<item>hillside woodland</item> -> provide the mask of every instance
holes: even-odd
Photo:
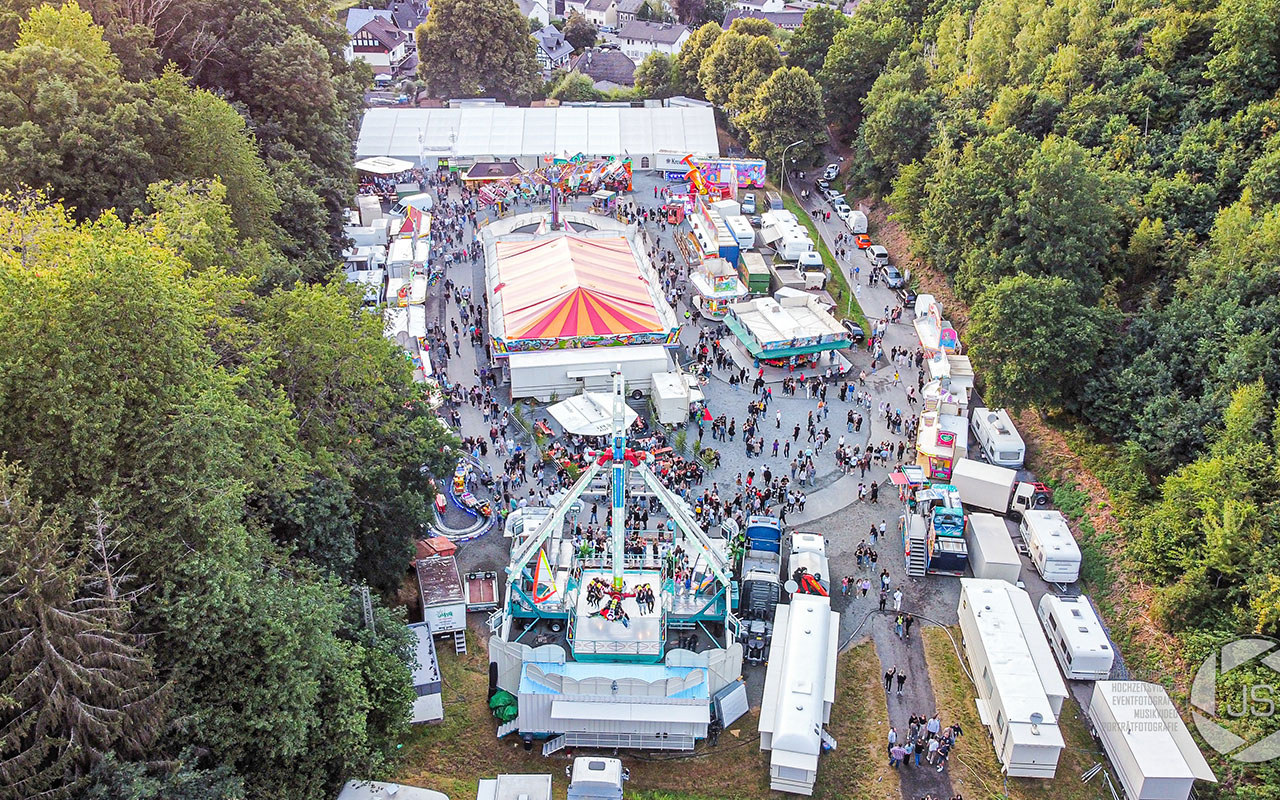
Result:
[[[341,241],[341,203],[349,193],[351,136],[363,78],[340,58],[343,33],[325,6],[296,1],[176,2],[7,9],[0,26],[0,426],[0,798],[126,800],[329,796],[343,779],[379,774],[392,756],[413,700],[407,665],[413,656],[402,616],[375,599],[399,587],[431,500],[427,475],[442,470],[451,438],[424,402],[401,351],[383,338],[381,321],[334,271]],[[366,625],[357,586],[375,590],[374,626]]]

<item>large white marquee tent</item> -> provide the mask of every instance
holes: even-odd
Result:
[[[357,143],[356,160],[377,157],[404,159],[433,169],[443,159],[453,166],[464,166],[477,162],[515,159],[530,168],[549,155],[623,156],[632,158],[633,169],[685,169],[678,161],[686,156],[716,157],[720,154],[712,108],[699,107],[570,107],[528,108],[487,105],[458,108],[432,109],[377,108],[366,111]]]

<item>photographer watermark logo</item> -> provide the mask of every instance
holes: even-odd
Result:
[[[1280,729],[1254,742],[1249,742],[1222,726],[1216,719],[1239,719],[1244,718],[1267,719],[1277,715],[1277,699],[1280,695],[1280,644],[1257,637],[1230,642],[1204,660],[1195,676],[1190,697],[1195,725],[1206,742],[1218,752],[1236,761],[1251,763],[1265,762],[1280,757]],[[1256,683],[1242,688],[1239,694],[1218,696],[1217,677],[1255,661],[1271,670],[1273,681]]]

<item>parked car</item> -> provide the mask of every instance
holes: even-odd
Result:
[[[841,196],[832,200],[832,204],[833,208],[842,219],[845,219],[848,215],[852,214],[852,210],[843,196]]]
[[[864,250],[867,259],[872,265],[879,266],[888,266],[889,262],[889,255],[886,249],[882,246],[873,244]]]
[[[864,340],[865,334],[861,326],[851,320],[842,320],[841,324],[851,336],[854,343],[859,343]]]
[[[870,247],[872,243],[869,236],[866,234],[858,234],[853,238],[858,249],[864,250]]]
[[[748,215],[756,214],[756,197],[754,193],[746,193],[743,197],[741,204],[741,210],[743,214]]]
[[[917,297],[917,293],[909,288],[905,286],[898,289],[896,293],[900,305],[911,313],[915,305]]]
[[[817,179],[814,183],[815,187],[819,192],[824,192],[831,187],[829,181],[822,179]]]
[[[751,214],[747,216],[747,217],[750,224],[754,227],[758,229],[761,227],[762,223],[761,216],[757,214]]]
[[[837,164],[828,164],[823,174],[823,178],[829,181],[835,179],[839,172],[839,168]]]
[[[886,285],[892,289],[898,289],[904,287],[906,282],[902,273],[894,265],[887,265],[885,269]]]
[[[828,188],[822,192],[829,202],[834,202],[838,198],[842,198],[842,194],[837,190]]]

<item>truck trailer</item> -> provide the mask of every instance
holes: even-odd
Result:
[[[1065,517],[1061,512],[1036,510],[1024,513],[1020,525],[1020,532],[1030,557],[1038,572],[1046,581],[1063,584],[1072,583],[1078,579],[1081,562],[1081,552],[1071,533]]]
[[[971,459],[964,458],[956,460],[950,482],[959,490],[962,502],[966,507],[980,509],[1002,515],[1008,514],[1017,520],[1027,510],[1047,505],[1049,498],[1049,489],[1042,484],[1019,481],[1015,470]]]
[[[971,513],[965,516],[965,539],[968,545],[969,564],[975,578],[1003,580],[1014,585],[1018,582],[1022,566],[1021,559],[1007,529],[1004,519],[991,514],[981,513]]]

